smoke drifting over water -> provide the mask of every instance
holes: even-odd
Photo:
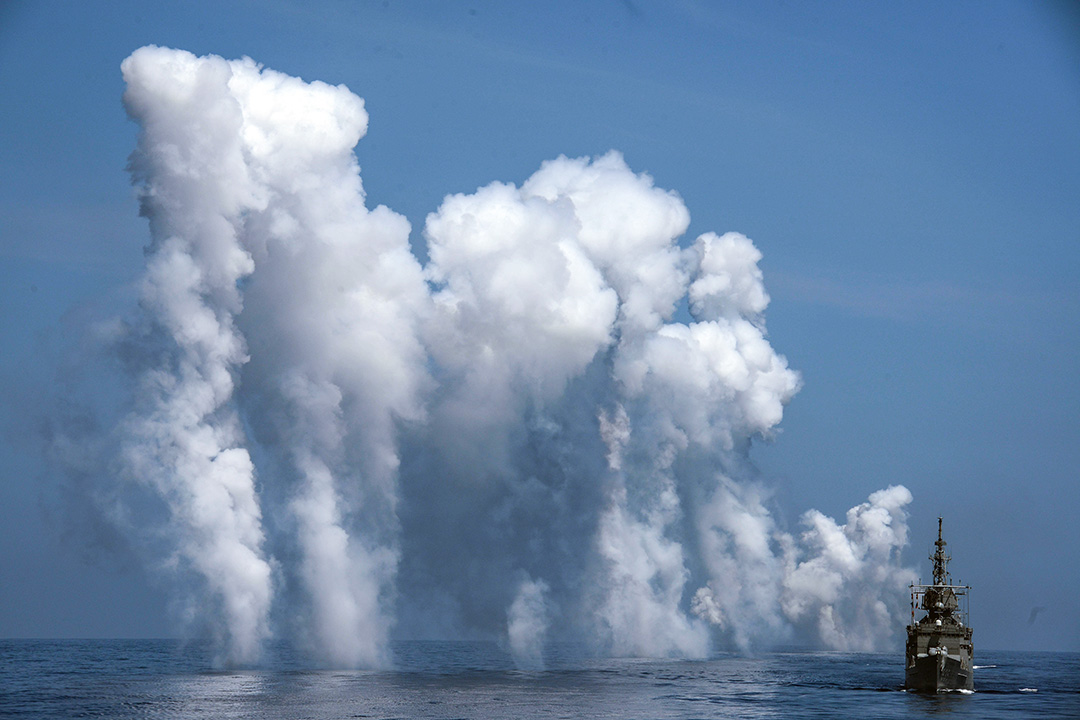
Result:
[[[122,426],[121,475],[166,504],[169,563],[221,638],[226,662],[251,663],[271,633],[291,635],[318,662],[351,668],[386,665],[390,637],[501,637],[523,668],[541,667],[547,642],[585,638],[600,653],[701,657],[712,647],[749,647],[806,640],[835,648],[872,649],[902,623],[897,603],[914,574],[897,563],[906,538],[906,488],[884,489],[850,511],[843,526],[812,510],[799,537],[781,530],[746,459],[750,441],[771,434],[801,380],[766,340],[760,253],[744,235],[707,233],[682,247],[690,215],[679,197],[629,169],[620,155],[546,161],[522,186],[496,183],[446,199],[424,224],[430,262],[423,268],[409,249],[409,222],[385,206],[368,210],[353,148],[366,131],[364,102],[342,86],[303,82],[254,64],[147,46],[123,62],[126,108],[142,131],[130,165],[151,230],[139,317],[121,342],[141,343],[132,408]],[[676,307],[685,301],[693,321],[676,322]]]

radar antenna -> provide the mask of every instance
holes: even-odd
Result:
[[[945,553],[944,548],[947,543],[942,539],[942,517],[939,516],[939,527],[938,538],[935,543],[936,549],[935,553],[929,558],[934,562],[933,581],[935,585],[945,585],[949,584],[949,577],[947,567],[951,557]]]

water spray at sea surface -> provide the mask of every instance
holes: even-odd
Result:
[[[253,662],[270,632],[290,633],[318,662],[350,668],[386,665],[390,637],[502,637],[522,667],[540,667],[547,642],[583,637],[600,653],[701,657],[713,646],[743,648],[798,639],[851,650],[885,642],[902,615],[897,603],[913,573],[899,565],[910,495],[902,486],[880,491],[850,511],[843,526],[811,510],[798,537],[780,528],[746,458],[750,441],[771,435],[801,380],[767,341],[764,315],[768,302],[755,245],[740,233],[706,233],[686,243],[689,213],[679,196],[629,168],[620,154],[549,160],[520,186],[496,182],[468,194],[449,195],[424,223],[429,261],[423,268],[409,249],[409,222],[384,206],[368,210],[353,148],[367,130],[364,102],[344,87],[303,81],[241,61],[147,46],[124,61],[125,105],[142,132],[130,166],[152,231],[139,313],[129,332],[154,349],[135,363],[133,405],[121,428],[123,476],[155,493],[168,508],[167,534],[176,581],[191,590],[231,662]]]

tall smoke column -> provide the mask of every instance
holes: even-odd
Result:
[[[425,336],[441,382],[432,402],[431,421],[416,439],[410,467],[405,473],[403,599],[410,625],[430,626],[435,633],[497,632],[501,624],[522,667],[533,668],[555,616],[548,606],[556,597],[563,612],[573,610],[588,560],[599,490],[595,482],[599,446],[581,435],[596,418],[584,376],[612,341],[619,299],[584,253],[578,238],[580,224],[571,203],[529,196],[510,184],[494,183],[470,195],[450,195],[425,223],[431,261],[426,270],[435,286],[433,316]]]
[[[353,147],[368,128],[363,102],[345,88],[300,81],[254,64],[149,47],[125,60],[126,106],[143,130],[131,164],[151,226],[140,328],[127,347],[138,372],[135,405],[124,427],[122,468],[167,505],[170,561],[197,578],[207,618],[225,639],[227,660],[250,663],[270,629],[272,590],[283,625],[322,665],[384,666],[393,627],[404,637],[502,637],[523,669],[540,667],[550,640],[586,638],[599,653],[701,657],[712,647],[752,648],[792,639],[837,648],[877,648],[898,624],[898,587],[911,573],[899,564],[910,494],[900,486],[874,493],[841,524],[810,510],[798,537],[782,531],[747,456],[752,441],[770,437],[801,381],[767,340],[761,254],[743,235],[706,233],[687,243],[689,213],[680,197],[630,169],[620,154],[548,160],[519,187],[501,182],[447,198],[424,224],[430,262],[423,270],[408,248],[409,223],[383,206],[368,211]],[[259,459],[259,497],[252,458]]]
[[[776,597],[782,569],[772,540],[775,530],[760,491],[751,481],[736,482],[744,461],[742,448],[752,436],[766,436],[782,417],[783,407],[799,388],[800,379],[766,341],[763,313],[769,301],[758,265],[762,255],[747,238],[737,233],[703,234],[693,247],[697,275],[687,288],[693,323],[665,327],[645,344],[643,356],[650,373],[641,380],[654,411],[674,428],[666,440],[705,460],[686,474],[691,516],[709,583],[695,592],[695,600],[709,610],[705,616],[723,628],[737,647],[748,650],[752,642],[774,642],[783,638],[784,628]]]
[[[197,507],[227,518],[231,510],[256,528],[242,539],[257,556],[262,544],[252,468],[236,414],[238,407],[269,452],[281,460],[266,468],[263,477],[281,527],[294,532],[296,562],[281,567],[285,583],[299,583],[307,597],[298,629],[320,662],[346,667],[386,665],[393,617],[390,605],[397,562],[396,420],[422,418],[419,392],[426,382],[426,355],[413,329],[430,302],[419,265],[408,248],[408,221],[383,207],[368,212],[353,147],[367,130],[363,101],[344,88],[307,82],[258,67],[251,59],[231,61],[149,46],[134,53],[124,64],[130,112],[144,127],[135,163],[155,238],[166,238],[151,257],[145,301],[182,357],[201,351],[198,368],[214,391],[193,414],[199,428],[189,429],[175,413],[151,412],[156,433],[189,434],[208,428],[237,448],[206,447],[207,458],[236,472],[220,481],[234,496],[199,500]],[[258,603],[231,599],[244,573],[237,567],[212,565],[221,552],[195,537],[211,533],[218,545],[229,539],[227,529],[196,517],[182,505],[185,494],[162,491],[173,506],[184,554],[237,611],[227,621],[231,636],[246,638],[230,655],[239,660],[250,660],[265,634],[270,598],[269,565],[263,561]],[[127,454],[140,461],[139,475],[173,465],[169,454],[145,452],[146,438]],[[158,403],[172,409],[201,387],[190,382]],[[185,489],[219,476],[195,467],[179,481]],[[149,423],[135,421],[132,437],[144,438]],[[259,631],[242,631],[242,622],[254,623]],[[217,334],[203,341],[192,330]],[[238,374],[244,389],[234,395]]]
[[[619,298],[618,319],[613,331],[618,340],[605,383],[609,383],[613,415],[601,409],[599,419],[610,470],[595,542],[600,556],[593,580],[598,590],[593,610],[599,624],[597,632],[605,646],[617,654],[704,656],[708,643],[704,627],[687,617],[682,608],[688,576],[685,549],[677,536],[682,509],[673,465],[679,450],[666,442],[657,442],[647,420],[637,414],[646,411],[634,372],[650,372],[642,362],[642,348],[665,329],[687,287],[686,258],[676,242],[689,226],[689,213],[677,194],[654,187],[651,177],[633,173],[618,153],[610,153],[591,162],[561,158],[546,164],[522,186],[524,193],[572,205],[579,220],[581,248]]]
[[[338,667],[371,667],[388,665],[394,581],[398,560],[396,420],[421,420],[420,390],[427,385],[426,354],[415,332],[430,302],[419,264],[408,249],[409,223],[383,206],[368,212],[353,148],[366,131],[368,118],[362,100],[343,87],[307,82],[257,67],[249,60],[233,62],[229,89],[243,109],[246,158],[266,197],[266,206],[252,210],[242,233],[257,267],[245,289],[245,309],[239,320],[254,352],[243,375],[248,388],[242,399],[258,437],[283,460],[276,475],[295,488],[287,502],[298,545],[300,565],[284,569],[305,588],[308,600],[305,645],[322,662]]]
[[[126,109],[142,128],[131,164],[134,181],[141,187],[142,211],[149,219],[152,238],[140,297],[148,331],[161,344],[142,371],[122,459],[131,478],[156,490],[168,505],[177,559],[202,576],[210,602],[209,619],[222,618],[216,629],[225,637],[227,662],[248,663],[256,660],[267,634],[272,591],[270,565],[264,555],[260,508],[254,486],[254,469],[232,400],[236,375],[247,359],[243,340],[234,323],[242,302],[236,286],[253,271],[252,259],[236,239],[235,224],[244,209],[254,203],[237,131],[242,119],[236,103],[218,91],[229,73],[223,63],[196,66],[167,51],[146,47],[123,62]]]

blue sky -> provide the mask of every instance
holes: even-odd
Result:
[[[424,219],[451,192],[469,192],[495,180],[521,184],[546,159],[621,151],[632,169],[679,193],[692,214],[688,239],[708,230],[742,232],[763,252],[770,342],[804,378],[774,440],[752,450],[789,527],[810,507],[837,518],[876,489],[899,483],[911,489],[909,561],[930,577],[926,556],[938,514],[945,515],[955,578],[972,584],[976,642],[984,648],[1080,650],[1080,493],[1078,489],[1080,382],[1080,12],[1058,3],[561,3],[553,4],[389,2],[4,3],[0,14],[0,327],[5,347],[0,364],[0,636],[155,636],[169,633],[166,596],[129,557],[86,545],[65,517],[61,485],[40,456],[41,411],[79,368],[78,329],[132,303],[148,235],[124,167],[137,135],[121,104],[120,61],[148,43],[230,58],[245,56],[288,75],[345,85],[365,99],[370,128],[356,149],[370,206],[384,204],[409,218],[419,253]],[[1028,624],[1033,606],[1047,608]]]

